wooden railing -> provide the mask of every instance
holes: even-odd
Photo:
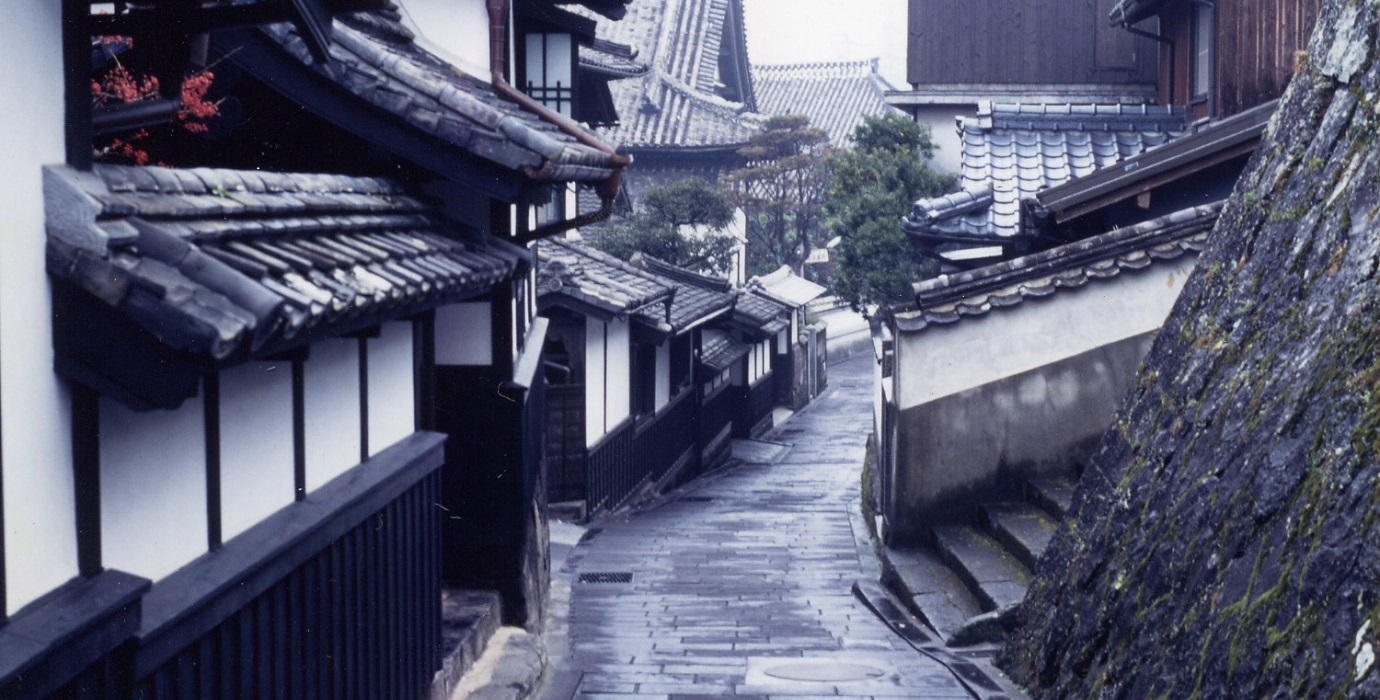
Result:
[[[586,513],[591,516],[598,512],[611,510],[621,503],[643,479],[635,458],[635,422],[629,417],[588,449],[586,483]]]
[[[660,482],[675,467],[685,466],[684,460],[693,459],[693,450],[696,440],[695,422],[696,405],[693,391],[683,391],[647,421],[639,426],[635,438],[635,453],[638,464],[645,472],[645,481]]]
[[[744,399],[744,387],[726,385],[712,391],[703,398],[701,417],[699,425],[699,443],[701,451],[701,471],[713,467],[727,458],[735,415]]]
[[[144,621],[134,653],[134,697],[152,700],[163,698],[425,698],[438,663],[440,611],[440,510],[436,506],[440,487],[441,435],[417,433],[321,488],[308,499],[288,507],[157,584],[144,599]]]

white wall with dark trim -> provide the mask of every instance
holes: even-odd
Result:
[[[668,339],[660,345],[656,346],[655,357],[655,396],[654,408],[658,411],[670,402],[670,352],[671,340]]]
[[[416,425],[415,416],[413,330],[411,321],[383,323],[379,337],[368,340],[368,389],[369,447],[371,456],[413,433]]]
[[[157,581],[208,551],[205,417],[203,397],[199,395],[187,400],[175,410],[135,411],[108,397],[99,398],[101,521],[101,552],[103,565]]]
[[[488,82],[490,40],[488,32],[488,16],[484,0],[403,0],[399,2],[407,26],[417,33],[419,43],[434,53],[448,60],[479,80]]]
[[[29,3],[8,13],[0,28],[0,42],[23,62],[6,71],[5,88],[0,93],[0,150],[6,162],[0,181],[0,218],[4,223],[0,243],[0,393],[0,442],[3,446],[3,547],[6,600],[0,601],[7,612],[13,612],[77,574],[75,510],[70,428],[71,420],[69,393],[53,372],[52,329],[53,319],[45,261],[45,225],[40,166],[65,161],[64,121],[63,80],[61,2]]]
[[[294,502],[294,450],[292,400],[292,369],[289,361],[253,362],[223,371],[220,375],[220,474],[222,540],[229,540],[271,514]]]
[[[308,494],[359,463],[361,454],[360,413],[359,341],[355,338],[336,338],[316,342],[311,346],[309,358],[305,364],[305,426],[306,488]]]
[[[596,444],[606,434],[608,425],[607,418],[606,398],[607,382],[605,381],[607,324],[591,317],[586,317],[585,341],[584,350],[585,373],[584,384],[585,388],[586,428],[586,447]]]
[[[437,308],[435,318],[435,350],[436,364],[444,366],[484,366],[493,364],[492,331],[492,307],[489,301],[452,304]]]

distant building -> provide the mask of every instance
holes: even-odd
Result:
[[[1321,5],[1320,0],[1219,0],[1209,3],[1190,0],[1118,0],[1106,15],[1110,25],[1158,43],[1157,99],[1160,103],[1186,106],[1190,119],[1228,117],[1279,97],[1298,66],[1299,52],[1305,50]]]
[[[868,60],[839,62],[771,65],[753,65],[752,70],[760,114],[769,115],[802,114],[809,117],[811,124],[824,130],[828,134],[831,145],[841,147],[847,146],[856,127],[862,123],[864,117],[883,114],[892,110],[885,100],[886,93],[895,89],[878,72],[879,60],[874,58]]]
[[[941,172],[956,174],[960,168],[961,143],[953,130],[955,116],[975,116],[979,102],[1026,102],[1136,104],[1153,102],[1155,95],[1155,42],[1114,28],[1104,20],[1116,0],[999,0],[977,3],[954,0],[910,0],[907,69],[909,89],[889,92],[886,100],[929,126],[939,148],[934,165]]]

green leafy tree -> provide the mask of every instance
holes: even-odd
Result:
[[[724,275],[731,270],[737,241],[733,236],[718,232],[733,222],[734,208],[724,192],[700,178],[689,178],[651,188],[643,195],[640,211],[632,216],[618,219],[587,231],[588,241],[598,249],[625,260],[639,252],[685,268]]]
[[[940,195],[954,186],[954,178],[937,173],[928,166],[935,148],[927,128],[898,113],[866,117],[854,132],[852,149],[835,152],[828,160],[831,182],[822,199],[830,235],[843,238],[834,253],[836,267],[831,276],[832,292],[860,311],[872,305],[908,300],[911,296],[911,282],[935,275],[938,264],[918,254],[901,229],[899,221],[916,199]]]
[[[758,274],[788,264],[799,273],[811,248],[823,243],[822,200],[828,181],[826,158],[831,151],[825,131],[811,125],[808,117],[802,115],[773,116],[739,153],[748,163],[725,176],[722,181],[733,203],[743,209],[747,219],[749,274]]]

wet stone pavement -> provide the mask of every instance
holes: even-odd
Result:
[[[639,698],[668,699],[716,696],[768,698],[852,697],[971,698],[947,668],[912,649],[851,594],[854,580],[877,580],[877,568],[859,510],[859,476],[871,419],[871,366],[856,359],[829,368],[830,389],[811,406],[793,416],[765,438],[783,447],[757,446],[748,462],[705,477],[639,511],[596,522],[568,559],[565,570],[571,577],[568,620],[552,649],[553,668],[542,700]]]

